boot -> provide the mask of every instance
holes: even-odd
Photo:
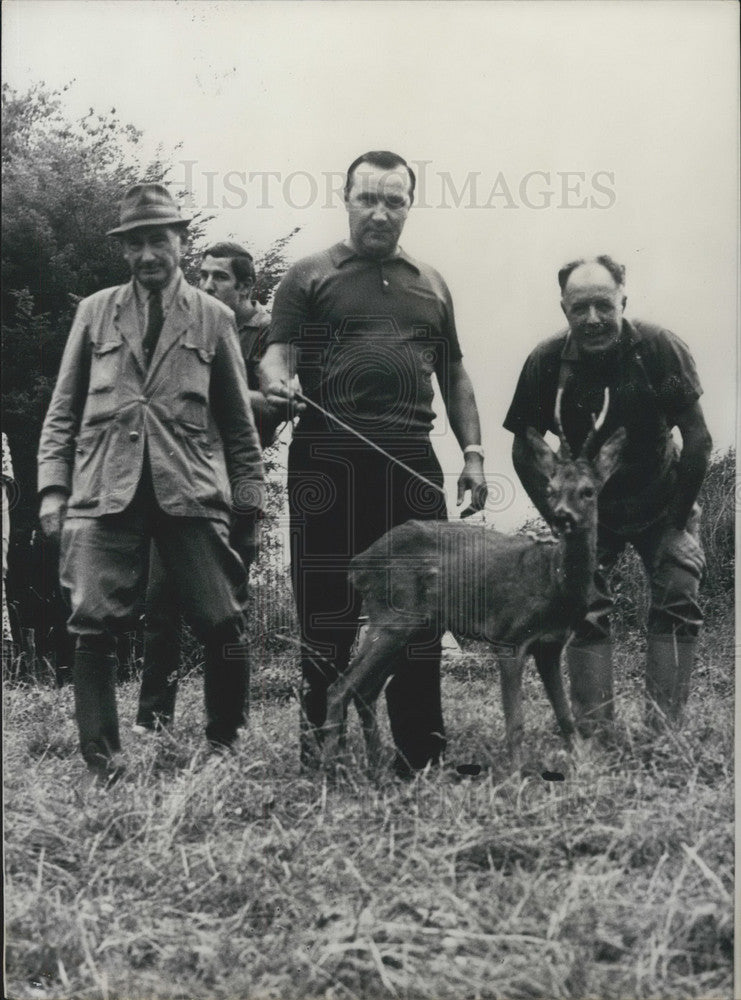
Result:
[[[646,680],[646,720],[648,725],[655,730],[661,729],[665,720],[671,723],[678,723],[689,695],[690,678],[695,659],[696,641],[694,637],[677,637],[673,635],[649,635],[647,645]]]
[[[249,708],[249,688],[250,664],[247,637],[240,622],[230,622],[211,630],[205,640],[204,687],[206,718],[206,738],[214,750],[231,748],[238,736],[238,729],[246,725]]]
[[[90,772],[99,783],[106,784],[116,780],[124,770],[116,756],[121,750],[120,742],[116,698],[117,658],[113,655],[103,655],[79,649],[75,653],[73,668],[74,697],[81,752]]]
[[[577,645],[571,644],[566,648],[566,659],[569,673],[571,700],[574,719],[580,734],[584,737],[592,736],[599,730],[605,732],[609,729],[614,718],[612,671],[612,645],[608,640]]]

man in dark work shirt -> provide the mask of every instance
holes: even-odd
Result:
[[[643,560],[650,584],[646,677],[648,719],[653,725],[678,719],[686,701],[702,616],[696,597],[705,562],[698,535],[699,509],[696,504],[712,445],[699,400],[702,391],[693,360],[686,345],[674,333],[653,324],[625,318],[625,268],[606,255],[594,259],[573,261],[558,272],[561,304],[570,328],[538,344],[525,362],[504,426],[514,434],[513,465],[533,502],[548,522],[552,518],[546,483],[539,474],[526,435],[527,427],[557,433],[559,422],[573,455],[578,454],[606,397],[610,400],[603,427],[594,442],[595,452],[613,431],[622,426],[628,432],[621,465],[599,495],[597,567],[586,615],[566,651],[573,708],[584,735],[605,727],[612,719],[612,650],[609,615],[613,604],[606,578],[628,542],[633,545]],[[676,427],[682,436],[681,452],[675,445],[671,430]]]

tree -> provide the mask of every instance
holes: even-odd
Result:
[[[288,257],[286,251],[288,244],[300,230],[300,227],[295,227],[290,233],[275,240],[264,254],[258,257],[255,262],[257,274],[255,293],[256,300],[264,305],[269,302],[276,287],[288,266]]]

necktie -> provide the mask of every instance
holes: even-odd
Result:
[[[162,328],[164,320],[162,302],[161,291],[157,289],[150,292],[149,300],[146,331],[143,340],[143,349],[147,366],[151,362]]]

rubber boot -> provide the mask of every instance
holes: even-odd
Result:
[[[117,658],[113,655],[103,655],[79,649],[75,652],[73,673],[75,708],[82,756],[95,779],[102,784],[113,783],[123,772],[123,765],[115,758],[121,749],[116,701]]]
[[[249,691],[250,663],[247,637],[241,623],[231,622],[213,629],[205,638],[204,687],[206,718],[206,737],[213,750],[227,750],[232,747],[238,735],[238,730],[246,724],[249,711]]]
[[[647,645],[646,680],[646,720],[648,725],[655,730],[661,729],[665,722],[678,723],[689,695],[690,679],[695,657],[696,641],[694,637],[676,637],[672,635],[649,635]]]
[[[614,718],[614,710],[612,672],[612,644],[608,641],[597,642],[577,645],[571,644],[566,648],[566,660],[569,674],[572,710],[577,728],[582,737],[589,737],[599,732],[606,735]]]

